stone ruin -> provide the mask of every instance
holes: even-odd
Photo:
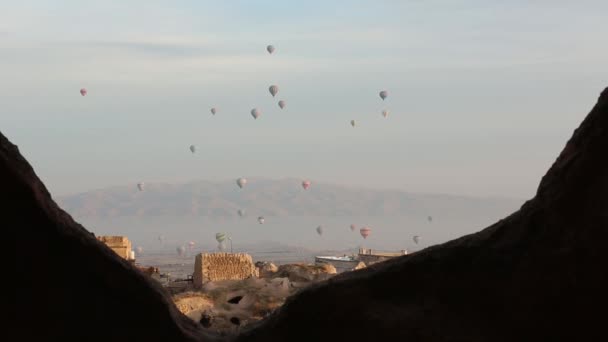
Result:
[[[195,261],[193,280],[194,287],[199,288],[210,281],[231,280],[240,280],[253,277],[259,277],[259,272],[253,262],[252,258],[249,254],[241,253],[203,253],[196,256]]]
[[[132,248],[131,243],[127,237],[123,236],[98,236],[97,239],[98,240],[106,245],[122,258],[130,261],[131,252]]]

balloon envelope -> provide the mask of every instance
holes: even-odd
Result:
[[[384,110],[382,111],[382,115],[385,119],[387,117],[389,113],[388,110]]]
[[[251,114],[255,120],[256,119],[261,115],[261,112],[256,108],[255,108],[251,110]]]
[[[371,231],[372,230],[368,227],[365,227],[360,229],[360,235],[365,239],[370,235]]]
[[[258,220],[259,224],[263,224],[265,222],[265,218],[263,216],[259,216],[261,217],[258,217]]]
[[[88,92],[85,88],[81,88],[83,89],[80,89],[80,92],[81,96],[86,96]]]
[[[215,108],[211,108],[210,110],[213,115],[215,115],[217,111],[218,110],[214,107]]]
[[[350,230],[353,231],[357,230],[356,229],[356,225],[355,224],[351,224],[350,226]]]
[[[143,191],[144,189],[144,183],[142,182],[140,183],[138,183],[137,186],[139,190],[139,191]]]
[[[413,236],[413,240],[417,245],[419,241],[419,236]]]
[[[216,240],[220,243],[221,243],[226,240],[226,233],[216,233]]]
[[[380,91],[379,95],[382,99],[383,100],[388,96],[388,92],[385,90],[381,91]]]
[[[197,148],[193,145],[192,144],[189,148],[192,153],[194,153],[196,149]]]
[[[181,256],[183,255],[185,251],[185,247],[183,246],[178,247],[176,248],[177,254]]]
[[[272,85],[269,87],[269,91],[273,97],[277,94],[279,90],[278,86],[274,85]]]
[[[323,233],[323,229],[322,226],[318,226],[316,229],[316,232],[320,235],[324,234]]]
[[[266,49],[267,49],[268,53],[272,54],[275,50],[275,47],[272,45],[268,45]]]
[[[238,179],[237,180],[236,182],[239,187],[239,188],[243,188],[247,183],[247,179],[242,177]]]
[[[245,211],[240,209],[238,210],[238,214],[240,217],[244,217],[245,215]]]
[[[302,187],[306,190],[311,186],[311,182],[308,180],[306,180],[302,182]]]
[[[278,102],[279,107],[282,109],[284,109],[284,108],[286,105],[285,101],[281,100]]]
[[[356,125],[355,120],[351,120],[350,123],[352,127],[355,127],[355,123]]]
[[[139,255],[141,255],[143,252],[143,248],[140,246],[139,245],[136,249],[136,253]]]
[[[432,217],[431,216],[427,216],[429,217],[427,218],[429,222],[432,222]]]

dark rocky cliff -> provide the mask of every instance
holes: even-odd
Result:
[[[608,258],[605,246],[608,241],[608,88],[541,181],[536,195],[517,212],[483,231],[355,272],[343,274],[303,291],[267,320],[245,331],[237,339],[241,341],[320,341],[333,339],[356,341],[562,341],[608,341],[605,324],[608,304]],[[14,340],[44,340],[165,341],[212,340],[201,328],[179,313],[161,287],[114,254],[58,207],[15,146],[0,134],[0,186],[2,227],[5,233],[5,245],[14,246],[16,287],[6,336],[20,336]]]
[[[341,275],[307,290],[293,298],[268,320],[240,336],[239,341],[318,341],[336,338],[346,341],[589,341],[608,340],[607,320],[608,296],[608,88],[593,109],[576,131],[552,167],[542,179],[535,197],[524,204],[518,212],[479,232],[362,270]]]

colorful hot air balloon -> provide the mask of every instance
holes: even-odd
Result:
[[[305,189],[303,190],[307,190],[311,185],[311,182],[308,180],[306,180],[302,182],[302,187]]]
[[[185,249],[186,250],[184,246],[180,246],[176,248],[177,253],[180,257],[181,256],[185,253]]]
[[[137,184],[138,189],[140,190],[138,191],[143,191],[144,189],[144,184],[145,183],[141,182]]]
[[[316,228],[316,232],[320,235],[324,234],[323,233],[323,228],[321,225]]]
[[[269,91],[273,97],[277,94],[279,90],[278,86],[274,85],[272,85],[269,87]]]
[[[385,118],[388,116],[389,112],[388,110],[383,110],[382,112],[382,116]]]
[[[352,127],[355,127],[355,123],[356,125],[355,120],[351,120],[350,123]]]
[[[238,214],[240,217],[244,217],[246,213],[245,212],[244,210],[240,209],[238,210]]]
[[[268,45],[266,49],[267,49],[268,53],[271,54],[275,51],[275,47],[272,45]]]
[[[415,235],[417,236],[413,236],[413,240],[417,245],[419,241],[419,236]]]
[[[381,91],[380,90],[379,96],[383,99],[381,100],[386,100],[384,99],[388,96],[388,92],[385,90]]]
[[[242,177],[236,180],[237,185],[242,189],[247,183],[247,179]]]
[[[259,224],[264,224],[265,220],[266,219],[262,216],[259,216],[258,219]]]
[[[86,96],[88,92],[87,89],[83,88],[79,90],[81,91],[80,92],[81,96]]]
[[[286,105],[285,101],[281,100],[278,102],[278,106],[282,109],[284,109],[284,108]]]
[[[192,153],[195,153],[196,148],[195,145],[191,145],[189,148]]]
[[[354,232],[356,229],[356,225],[355,224],[351,224],[350,226],[350,230]]]
[[[217,111],[218,110],[214,107],[210,109],[211,113],[214,115],[215,115]]]
[[[371,231],[372,230],[368,227],[364,227],[360,229],[360,235],[365,239],[370,235]]]
[[[189,244],[188,245],[189,249],[191,249],[195,246],[195,242],[191,241],[187,243]]]
[[[226,240],[227,236],[226,233],[216,233],[216,241],[217,239],[218,243],[221,243]]]
[[[261,112],[256,108],[255,108],[251,110],[251,114],[255,120],[256,119],[261,115]]]

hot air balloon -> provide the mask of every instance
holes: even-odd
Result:
[[[138,189],[140,190],[138,191],[143,191],[144,189],[144,184],[145,183],[141,182],[137,184]]]
[[[307,190],[311,185],[311,182],[308,180],[306,180],[302,182],[302,187],[305,189],[303,190]]]
[[[320,235],[324,234],[323,233],[323,228],[322,226],[318,226],[316,229],[316,232]]]
[[[143,254],[143,247],[139,246],[136,248],[136,253],[139,255]]]
[[[216,240],[220,243],[221,243],[226,240],[227,236],[226,233],[216,233]]]
[[[360,235],[365,239],[370,235],[371,231],[372,230],[368,227],[364,227],[360,229]]]
[[[176,248],[177,253],[180,257],[181,256],[185,253],[185,249],[186,250],[184,246],[180,246]]]
[[[386,100],[384,99],[388,96],[388,92],[385,90],[381,91],[380,90],[379,96],[383,99],[381,100]]]
[[[355,120],[351,120],[350,123],[352,127],[355,127]]]
[[[413,240],[417,245],[419,241],[419,236],[415,235],[417,236],[413,236]]]
[[[278,102],[278,106],[282,109],[284,109],[285,105],[286,105],[285,101],[281,100]]]
[[[159,238],[158,239],[161,244],[162,244],[163,240],[164,242],[164,237],[165,236],[161,235],[157,237]]]
[[[275,51],[275,47],[272,45],[268,45],[266,49],[267,49],[268,53],[271,54]]]
[[[211,113],[214,115],[215,115],[217,111],[218,110],[214,107],[210,109]]]
[[[188,246],[190,250],[195,246],[195,242],[191,241],[188,243]]]
[[[196,148],[195,145],[191,145],[189,148],[193,154],[194,153],[195,153]]]
[[[428,216],[427,220],[430,222],[432,222],[432,216]]]
[[[279,90],[278,86],[274,85],[272,85],[269,87],[269,91],[273,97],[277,94]]]
[[[242,177],[236,180],[237,185],[242,189],[247,183],[247,179]]]
[[[265,220],[266,219],[262,216],[259,216],[258,219],[259,224],[264,224]]]
[[[255,120],[256,119],[261,115],[261,112],[256,108],[255,108],[251,110],[251,114]]]
[[[355,224],[351,224],[350,226],[350,230],[353,231],[357,230],[356,229],[356,225]]]
[[[245,212],[245,211],[240,209],[238,210],[238,214],[240,217],[244,217],[246,213]]]
[[[382,116],[385,118],[388,116],[389,112],[388,110],[383,110],[382,112]]]
[[[86,96],[88,92],[87,89],[83,88],[79,90],[81,91],[80,92],[81,96]]]

